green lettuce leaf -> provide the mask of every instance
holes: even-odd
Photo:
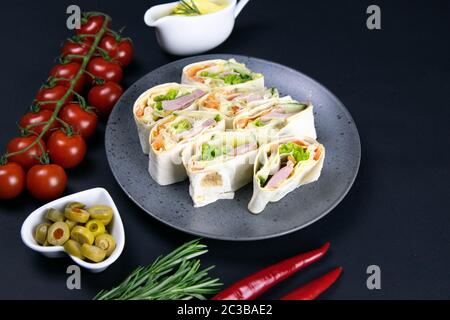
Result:
[[[308,160],[310,156],[310,153],[303,147],[297,144],[290,142],[289,143],[283,144],[279,146],[279,151],[280,155],[283,154],[291,154],[297,162]]]
[[[177,89],[169,89],[169,91],[164,95],[159,95],[153,98],[155,99],[152,99],[156,102],[155,107],[158,110],[162,110],[162,101],[173,100],[176,98],[179,92]]]
[[[204,161],[208,161],[212,160],[221,155],[222,155],[223,152],[224,151],[219,148],[215,146],[212,146],[206,143],[204,144],[202,144],[202,152],[201,159]]]
[[[264,123],[259,119],[258,119],[254,121],[253,124],[253,125],[257,127],[261,127],[265,125],[265,123]]]
[[[183,119],[172,125],[174,129],[175,129],[177,134],[183,132],[192,128],[192,124],[186,119]]]

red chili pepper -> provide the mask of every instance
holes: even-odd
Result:
[[[282,297],[281,300],[313,300],[326,290],[337,280],[341,273],[343,269],[340,267],[334,269],[321,277],[314,280]]]
[[[305,267],[321,258],[327,251],[330,245],[328,242],[320,248],[304,253],[298,255],[275,264],[264,269],[237,282],[212,298],[212,300],[252,300],[256,298],[273,286]]]

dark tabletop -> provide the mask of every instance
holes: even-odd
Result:
[[[345,199],[326,217],[303,230],[275,239],[251,242],[231,242],[204,240],[211,250],[203,259],[204,265],[217,265],[212,274],[228,284],[271,263],[331,241],[331,251],[323,260],[270,291],[264,298],[276,298],[336,266],[343,266],[344,274],[338,283],[321,297],[325,299],[387,299],[450,298],[450,150],[449,146],[450,94],[450,1],[376,1],[381,8],[382,30],[371,31],[366,28],[366,9],[372,1],[324,1],[252,0],[239,17],[232,35],[225,43],[211,52],[243,54],[271,60],[299,70],[325,85],[345,103],[358,127],[362,144],[362,162],[355,184]],[[27,215],[41,204],[26,194],[12,201],[0,203],[0,298],[89,299],[98,291],[116,284],[138,265],[147,264],[193,237],[161,224],[143,212],[124,194],[112,175],[107,163],[103,141],[104,129],[104,124],[89,145],[89,152],[83,164],[69,172],[67,194],[97,186],[104,186],[115,200],[124,221],[126,236],[125,250],[119,260],[100,275],[82,271],[82,290],[66,289],[66,268],[73,262],[68,258],[48,259],[24,247],[20,237],[20,227]],[[30,1],[16,0],[2,3],[0,18],[2,76],[0,80],[0,109],[1,147],[17,134],[16,123],[28,107],[55,60],[61,42],[72,33],[65,28],[66,6],[76,3],[85,11],[102,11],[111,15],[114,29],[126,26],[125,33],[134,39],[136,59],[125,72],[124,87],[128,86],[150,71],[177,58],[165,54],[158,47],[153,30],[145,25],[142,18],[146,9],[160,1]],[[366,268],[373,264],[381,266],[382,290],[368,290]]]

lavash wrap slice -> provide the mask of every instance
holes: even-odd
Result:
[[[171,115],[157,122],[151,131],[149,137],[150,150],[149,155],[149,165],[148,170],[152,178],[160,185],[168,185],[182,181],[187,178],[185,169],[182,162],[181,155],[183,149],[187,147],[198,137],[211,132],[221,131],[225,131],[225,122],[222,116],[218,112],[195,111],[186,110],[175,112]]]
[[[174,110],[164,110],[162,106],[162,101],[154,101],[166,98],[174,98],[173,93],[176,92],[175,100],[188,95],[201,92],[207,93],[209,89],[205,87],[200,88],[196,86],[184,85],[176,83],[166,83],[151,88],[142,93],[135,102],[133,108],[133,114],[137,128],[139,138],[143,152],[143,153],[148,154],[150,148],[148,144],[150,131],[159,120],[173,113]],[[181,108],[184,110],[192,110],[196,108],[195,100],[190,103],[188,103]]]
[[[276,99],[271,99],[268,103],[264,103],[250,110],[244,112],[236,116],[233,121],[233,129],[240,130],[249,130],[254,131],[258,141],[262,144],[269,142],[278,137],[293,135],[304,135],[315,139],[317,138],[314,120],[314,108],[312,104],[308,103],[301,103],[288,96]]]
[[[233,129],[233,121],[235,117],[242,113],[253,109],[264,104],[270,103],[273,100],[279,98],[278,90],[274,88],[258,89],[257,90],[250,88],[218,88],[205,95],[197,101],[198,110],[215,111],[220,112],[225,118],[227,129]]]
[[[256,90],[261,90],[265,88],[264,81],[264,77],[261,73],[256,73],[247,68],[244,64],[238,62],[234,59],[225,60],[221,59],[214,59],[193,63],[188,65],[183,68],[181,81],[183,84],[196,85],[205,85],[213,89],[221,87],[230,89],[235,88],[246,88]]]
[[[269,202],[276,202],[300,186],[316,181],[320,176],[324,161],[325,155],[325,147],[314,139],[304,136],[288,136],[276,140],[261,146],[256,157],[253,170],[253,194],[248,206],[249,211],[255,214],[261,213]],[[298,152],[297,147],[302,149],[302,152]],[[296,163],[296,159],[302,159]]]
[[[231,131],[210,133],[196,140],[194,144],[184,150],[182,156],[184,165],[190,181],[189,192],[195,207],[201,207],[214,202],[220,199],[233,199],[235,191],[252,181],[252,172],[253,164],[259,145],[253,133],[249,131],[245,132]]]

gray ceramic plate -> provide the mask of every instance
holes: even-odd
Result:
[[[351,116],[345,107],[336,97],[320,84],[299,72],[284,66],[264,60],[236,55],[205,55],[188,58],[170,63],[147,74],[128,89],[115,107],[109,119],[106,132],[106,150],[109,163],[113,173],[119,184],[131,199],[147,213],[160,221],[180,230],[204,237],[228,240],[255,240],[280,236],[300,229],[318,220],[332,210],[345,196],[354,182],[360,163],[361,150],[358,132]],[[169,186],[160,186],[147,174],[148,158],[142,153],[132,113],[133,103],[142,92],[153,86],[167,82],[179,82],[183,66],[197,61],[220,58],[228,59],[233,57],[246,64],[250,69],[264,74],[267,87],[277,87],[282,95],[288,94],[301,101],[311,101],[315,107],[318,140],[326,146],[326,158],[321,177],[317,182],[298,188],[277,203],[270,203],[260,215],[253,215],[246,208],[252,194],[251,184],[236,192],[235,200],[221,200],[201,208],[194,208],[188,192],[188,181]]]

